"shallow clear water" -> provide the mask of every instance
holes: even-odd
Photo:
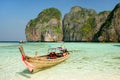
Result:
[[[64,62],[53,67],[39,72],[31,75],[23,63],[21,59],[21,56],[19,51],[18,46],[22,45],[24,48],[26,54],[32,56],[34,56],[34,54],[37,50],[39,56],[40,55],[47,54],[48,52],[48,46],[54,47],[58,47],[61,46],[61,43],[50,43],[40,42],[38,43],[27,43],[23,44],[15,43],[0,43],[0,80],[64,80],[62,79],[67,80],[120,80],[120,43],[78,43],[80,42],[76,43],[71,42],[71,43],[66,42],[65,45],[66,49],[67,47],[69,51],[73,51],[71,52],[71,56]]]

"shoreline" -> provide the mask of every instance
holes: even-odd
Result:
[[[68,43],[120,43],[120,42],[96,42],[90,41],[92,42],[88,41],[63,41],[59,42],[55,41],[57,42],[53,41],[25,41],[25,43],[59,43],[63,42]],[[0,43],[19,43],[19,41],[0,41]]]

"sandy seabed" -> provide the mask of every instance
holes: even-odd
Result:
[[[28,43],[24,44],[12,43],[0,43],[0,80],[120,80],[120,43],[65,43],[65,45],[68,49],[69,50],[74,52],[70,54],[72,55],[66,61],[51,68],[45,70],[39,71],[40,72],[34,74],[30,74],[28,70],[26,68],[21,59],[21,56],[19,51],[18,46],[21,45],[23,46],[25,51],[27,55],[29,55],[33,56],[36,50],[37,52],[38,50],[39,55],[43,55],[43,53],[47,53],[47,49],[49,45],[51,45],[56,47],[61,44],[59,43]]]

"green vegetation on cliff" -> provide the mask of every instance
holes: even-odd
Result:
[[[49,9],[45,9],[41,12],[39,14],[37,17],[37,18],[30,20],[31,21],[27,24],[26,29],[26,37],[28,41],[52,41],[56,40],[57,41],[61,41],[62,39],[62,15],[60,11],[58,9],[54,8],[47,8]]]
[[[118,3],[115,7],[110,13],[107,17],[106,21],[104,21],[106,22],[102,24],[100,29],[95,35],[93,39],[94,41],[109,42],[120,42],[120,35],[119,37],[120,33],[120,23],[119,25],[120,21],[120,3]]]
[[[115,8],[111,11],[104,11],[97,14],[95,10],[91,9],[89,9],[83,8],[79,6],[75,6],[71,8],[70,12],[65,15],[63,20],[62,21],[62,16],[61,12],[57,9],[55,8],[51,8],[45,9],[41,12],[39,14],[37,17],[37,18],[30,20],[26,27],[26,37],[28,41],[62,41],[60,40],[67,41],[111,41],[116,42],[120,41],[120,7],[120,3],[118,4],[117,4]]]
[[[37,16],[40,17],[42,19],[42,23],[47,22],[52,18],[56,18],[57,20],[61,20],[62,13],[61,15],[61,13],[58,9],[54,8],[47,8],[49,9],[45,9]]]
[[[91,17],[89,18],[88,19],[84,24],[84,26],[80,29],[80,33],[81,31],[83,35],[86,35],[94,29],[92,28],[96,28],[95,27],[94,23],[95,19]]]

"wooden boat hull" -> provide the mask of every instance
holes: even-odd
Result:
[[[53,66],[58,64],[64,61],[69,57],[69,53],[67,52],[66,51],[67,55],[66,56],[58,57],[54,59],[50,59],[49,56],[50,55],[46,55],[34,57],[25,56],[25,54],[22,46],[19,47],[19,48],[22,55],[22,59],[25,64],[31,73],[34,73],[40,70]]]
[[[68,54],[67,56],[54,59],[47,59],[47,56],[46,59],[41,59],[41,57],[35,58],[31,57],[27,57],[26,60],[28,62],[32,65],[36,67],[33,69],[33,71],[38,70],[39,70],[53,66],[58,64],[66,60],[69,56]]]

